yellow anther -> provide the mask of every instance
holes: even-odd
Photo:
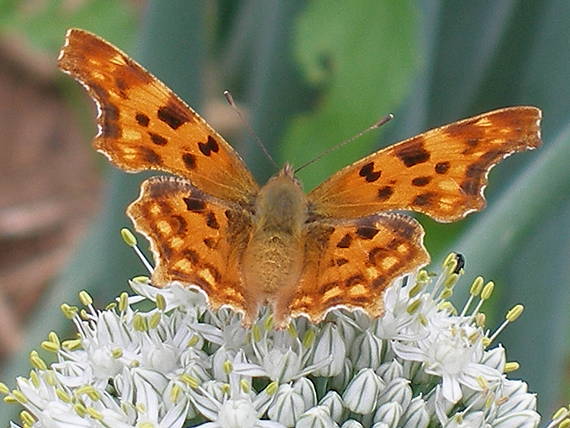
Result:
[[[420,313],[418,316],[418,319],[421,325],[425,327],[428,325],[428,320],[424,315]]]
[[[564,419],[558,426],[558,428],[570,428],[570,419]]]
[[[520,368],[520,364],[517,362],[507,362],[506,364],[505,362],[504,371],[505,373],[509,373],[517,370]]]
[[[475,333],[470,334],[468,338],[470,343],[476,343],[477,341],[480,337],[480,333],[476,331],[477,332],[473,332]]]
[[[105,308],[107,311],[111,311],[115,309],[118,306],[116,302],[109,302],[105,307]]]
[[[136,314],[133,319],[133,326],[136,331],[147,331],[148,329],[148,324],[146,318],[144,317],[140,314]]]
[[[32,370],[29,375],[29,377],[33,385],[37,388],[40,386],[40,381],[39,377],[36,372]]]
[[[232,361],[225,360],[223,364],[223,370],[226,375],[229,375],[233,370],[233,364],[230,362]]]
[[[483,289],[481,293],[481,298],[482,300],[486,300],[490,298],[493,292],[494,288],[495,285],[493,281],[489,281],[483,288]]]
[[[103,414],[95,409],[91,407],[87,407],[86,410],[87,415],[96,420],[103,420]]]
[[[264,320],[263,325],[263,327],[267,330],[271,330],[273,326],[273,314],[271,314]]]
[[[490,338],[486,337],[485,336],[482,340],[482,344],[485,348],[489,346],[491,342]]]
[[[487,390],[489,389],[489,385],[487,381],[483,376],[480,375],[476,377],[476,381],[479,386],[480,386],[482,390]]]
[[[62,401],[66,403],[71,403],[72,401],[72,397],[68,394],[64,390],[60,388],[56,388],[55,392],[56,392],[57,397]]]
[[[120,312],[124,312],[127,309],[128,305],[128,295],[126,292],[122,292],[120,295],[119,300],[119,310]]]
[[[42,349],[43,349],[49,352],[56,353],[60,350],[59,344],[54,343],[50,341],[42,341],[40,345]]]
[[[448,288],[444,288],[442,292],[440,293],[439,298],[441,300],[446,300],[450,298],[453,294],[453,293],[452,289]]]
[[[114,359],[118,359],[122,357],[123,355],[123,350],[120,348],[114,348],[113,350],[112,348],[111,354]]]
[[[458,275],[460,274],[452,273],[445,278],[443,285],[445,289],[450,289],[454,287],[454,286],[457,282],[460,276]]]
[[[262,334],[261,336],[261,331],[258,325],[256,324],[254,324],[251,329],[252,339],[254,342],[258,342],[261,340]]]
[[[10,393],[10,391],[6,384],[2,382],[0,382],[0,392],[1,394],[6,395]]]
[[[20,404],[24,404],[28,402],[28,400],[26,396],[20,391],[16,389],[12,390],[12,395]]]
[[[408,305],[407,309],[406,309],[408,314],[413,314],[419,309],[421,305],[421,300],[419,299],[417,299]]]
[[[137,424],[136,428],[155,428],[155,425],[149,422],[144,422]]]
[[[151,283],[150,282],[150,278],[147,276],[137,276],[133,278],[132,277],[132,281],[136,283],[145,284]]]
[[[438,309],[446,311],[450,313],[450,314],[454,314],[457,312],[455,308],[451,302],[447,301],[444,301],[438,304]]]
[[[137,241],[136,238],[132,232],[127,228],[122,228],[120,232],[121,236],[124,241],[128,246],[133,247],[137,245]]]
[[[570,412],[567,407],[561,407],[554,413],[552,419],[554,420],[561,419],[567,416]]]
[[[183,374],[180,376],[180,380],[192,388],[197,388],[200,384],[200,383],[199,379],[195,377],[188,374]]]
[[[225,383],[220,385],[220,391],[224,394],[229,394],[231,392],[231,388],[229,384]]]
[[[315,341],[315,331],[312,329],[308,329],[305,333],[302,340],[302,343],[305,348],[310,348],[313,344]]]
[[[57,385],[58,383],[58,381],[54,372],[52,371],[47,371],[43,373],[44,379],[44,380],[48,385],[53,386]]]
[[[298,332],[294,323],[289,323],[287,327],[287,331],[290,337],[294,339],[298,337]]]
[[[243,392],[247,394],[248,393],[251,391],[251,387],[249,383],[244,379],[241,379],[240,382],[240,387],[242,391]]]
[[[520,304],[517,304],[507,312],[506,319],[510,322],[514,322],[522,313],[524,309],[524,306]]]
[[[98,401],[101,399],[101,395],[98,391],[94,390],[89,392],[88,391],[87,396],[93,401]]]
[[[76,396],[78,396],[88,394],[93,391],[94,391],[94,388],[90,385],[84,385],[79,387],[74,391]]]
[[[88,312],[84,309],[80,309],[79,311],[79,315],[81,319],[86,321],[89,320],[89,316]]]
[[[485,403],[485,408],[489,409],[496,402],[494,394],[490,393],[489,393],[486,398]],[[499,398],[497,401],[498,401],[501,399]]]
[[[181,392],[183,392],[182,391],[181,387],[177,384],[174,384],[170,392],[170,399],[173,403],[177,402]]]
[[[156,305],[159,310],[164,311],[166,308],[166,301],[165,297],[161,294],[157,294],[156,297]]]
[[[265,388],[265,392],[269,395],[273,395],[278,391],[279,387],[279,383],[275,381],[273,381]]]
[[[60,306],[60,308],[66,318],[71,319],[77,314],[78,308],[74,306],[71,306],[65,303]]]
[[[29,359],[32,366],[37,369],[42,370],[47,370],[47,366],[46,364],[36,351],[32,351],[31,350]]]
[[[81,346],[81,340],[79,339],[72,339],[68,340],[65,340],[62,344],[63,347],[68,350],[75,350],[80,348]]]
[[[157,328],[160,323],[161,319],[161,312],[155,312],[150,316],[149,321],[149,323],[148,324],[151,329],[153,329]]]
[[[8,395],[3,398],[3,401],[8,404],[17,404],[18,402],[14,396],[12,395]]]
[[[486,323],[486,315],[483,313],[480,312],[475,315],[475,324],[479,327],[484,327]]]
[[[422,284],[424,285],[430,281],[430,276],[427,271],[422,269],[422,270],[419,271],[416,277],[416,281],[418,284]]]
[[[58,337],[57,333],[56,333],[52,331],[48,335],[48,340],[59,345],[60,343],[59,337]]]
[[[447,255],[442,264],[442,267],[446,268],[451,266],[455,267],[457,263],[457,254],[452,252]]]
[[[93,301],[92,297],[90,295],[87,291],[83,290],[79,292],[79,298],[81,303],[85,306],[87,306],[92,305]]]
[[[26,410],[24,410],[20,412],[20,417],[23,423],[28,425],[31,426],[36,422],[33,416]]]
[[[478,296],[480,293],[483,287],[484,281],[483,277],[479,276],[478,276],[473,282],[470,288],[470,294],[473,296]]]
[[[413,298],[415,297],[422,292],[425,286],[425,283],[416,282],[416,284],[412,287],[408,293],[409,298]]]
[[[199,336],[197,335],[193,335],[189,340],[187,346],[190,347],[195,346],[200,340]]]

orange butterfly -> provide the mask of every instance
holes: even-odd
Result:
[[[500,161],[513,153],[540,146],[540,110],[534,107],[515,107],[500,109],[434,129],[376,152],[342,169],[308,194],[304,193],[289,163],[260,188],[235,150],[197,114],[162,83],[120,50],[93,34],[73,28],[68,34],[59,58],[59,67],[84,85],[99,107],[98,130],[94,146],[122,170],[133,172],[152,169],[169,172],[182,178],[154,177],[143,182],[140,197],[129,206],[127,212],[137,230],[149,238],[156,265],[152,278],[153,284],[162,287],[176,281],[205,291],[212,309],[228,306],[243,314],[243,325],[250,325],[255,319],[261,306],[270,303],[277,327],[285,327],[290,318],[303,315],[318,323],[333,308],[361,309],[374,318],[383,313],[382,295],[396,278],[417,270],[430,261],[423,244],[423,229],[413,218],[390,211],[409,210],[423,213],[441,222],[452,222],[484,207],[483,191],[489,170]]]

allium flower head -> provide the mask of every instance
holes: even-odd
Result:
[[[79,294],[83,309],[62,304],[63,313],[76,325],[79,338],[62,342],[53,332],[41,346],[55,355],[56,361],[48,366],[36,351],[29,356],[33,368],[28,378],[17,378],[17,388],[12,391],[0,383],[6,402],[17,402],[26,409],[21,414],[23,427],[214,427],[218,428],[299,427],[536,427],[539,422],[535,395],[528,393],[526,383],[506,377],[518,364],[506,362],[504,348],[492,345],[499,331],[521,314],[522,306],[516,306],[507,316],[507,321],[492,335],[485,327],[480,305],[492,295],[493,284],[477,278],[471,286],[471,297],[460,313],[447,300],[459,278],[454,254],[445,260],[441,274],[434,276],[423,271],[395,282],[384,295],[385,315],[374,321],[358,312],[337,311],[329,313],[325,321],[316,326],[301,318],[293,321],[287,330],[274,330],[270,314],[265,312],[251,329],[242,328],[239,317],[229,310],[209,311],[201,294],[176,285],[157,290],[144,277],[130,281],[134,295],[121,294],[107,309],[96,309],[87,293]],[[550,426],[556,426],[568,417],[568,411],[558,411]]]

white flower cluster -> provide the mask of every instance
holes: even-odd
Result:
[[[486,331],[480,306],[491,295],[493,284],[477,278],[471,286],[471,297],[459,315],[448,301],[459,275],[456,255],[449,256],[441,274],[431,278],[425,271],[393,284],[385,294],[385,316],[374,321],[359,313],[333,311],[319,326],[298,318],[284,331],[273,330],[270,315],[266,314],[250,329],[241,328],[239,317],[228,310],[209,312],[200,293],[177,286],[159,290],[140,278],[130,282],[136,296],[122,295],[104,310],[95,309],[87,292],[79,294],[84,309],[63,305],[62,310],[75,323],[79,338],[62,342],[52,333],[42,347],[55,353],[57,362],[47,365],[36,352],[31,355],[32,370],[28,378],[17,378],[18,389],[10,391],[1,383],[0,390],[6,394],[5,401],[17,402],[26,409],[21,413],[23,427],[135,427],[140,428],[198,426],[206,428],[301,427],[383,428],[408,427],[536,427],[539,422],[535,395],[528,393],[525,382],[507,379],[507,373],[517,368],[517,363],[506,363],[503,347],[488,348],[496,335]],[[519,305],[508,313],[507,322],[515,320],[523,308]]]

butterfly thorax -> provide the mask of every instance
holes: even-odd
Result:
[[[243,259],[242,269],[247,291],[253,297],[249,300],[255,304],[247,310],[254,312],[267,300],[278,305],[291,297],[299,278],[302,269],[304,253],[303,231],[305,222],[307,218],[307,199],[298,182],[294,177],[290,168],[286,167],[269,180],[266,185],[262,187],[255,201],[255,215],[253,229]]]

